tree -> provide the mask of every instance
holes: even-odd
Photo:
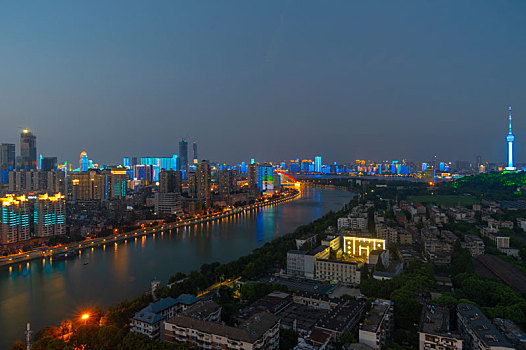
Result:
[[[10,350],[26,350],[26,346],[23,341],[18,340],[14,342],[11,347]]]
[[[280,350],[284,350],[293,349],[298,343],[298,335],[294,330],[290,329],[285,329],[280,331],[280,335],[279,348]]]

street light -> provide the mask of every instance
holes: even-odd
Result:
[[[90,315],[87,313],[85,313],[81,315],[81,319],[84,320],[84,325],[86,325],[88,318],[89,320]]]

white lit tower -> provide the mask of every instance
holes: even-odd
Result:
[[[516,170],[513,163],[513,145],[515,138],[512,132],[512,108],[510,105],[509,110],[509,131],[507,137],[506,137],[508,145],[508,163],[506,168],[504,169],[509,170]]]

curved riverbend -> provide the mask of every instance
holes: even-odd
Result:
[[[176,229],[160,231],[152,234],[85,250],[65,260],[50,262],[42,259],[25,262],[13,267],[0,268],[0,328],[4,337],[0,337],[0,349],[7,348],[15,338],[23,339],[26,322],[31,322],[33,330],[37,330],[46,325],[57,324],[63,319],[74,317],[87,308],[95,306],[103,308],[127,298],[132,298],[149,288],[150,280],[156,278],[166,283],[168,277],[178,271],[187,273],[198,268],[205,263],[231,261],[250,252],[254,249],[279,236],[293,231],[297,226],[311,222],[331,210],[338,210],[352,198],[352,192],[332,189],[304,187],[300,198],[282,203],[240,213],[231,217]]]
[[[272,200],[267,200],[217,213],[212,214],[193,219],[156,226],[100,238],[90,239],[85,241],[68,244],[43,251],[36,251],[0,258],[0,266],[16,266],[28,261],[38,259],[43,259],[57,257],[65,258],[78,252],[96,247],[127,240],[164,231],[181,228],[211,221],[216,221],[250,211],[278,204],[295,199],[301,196],[301,192],[300,191]]]

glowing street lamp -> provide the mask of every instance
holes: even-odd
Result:
[[[85,313],[81,315],[81,319],[84,321],[84,325],[86,325],[88,318],[89,320],[90,315],[87,313]]]

